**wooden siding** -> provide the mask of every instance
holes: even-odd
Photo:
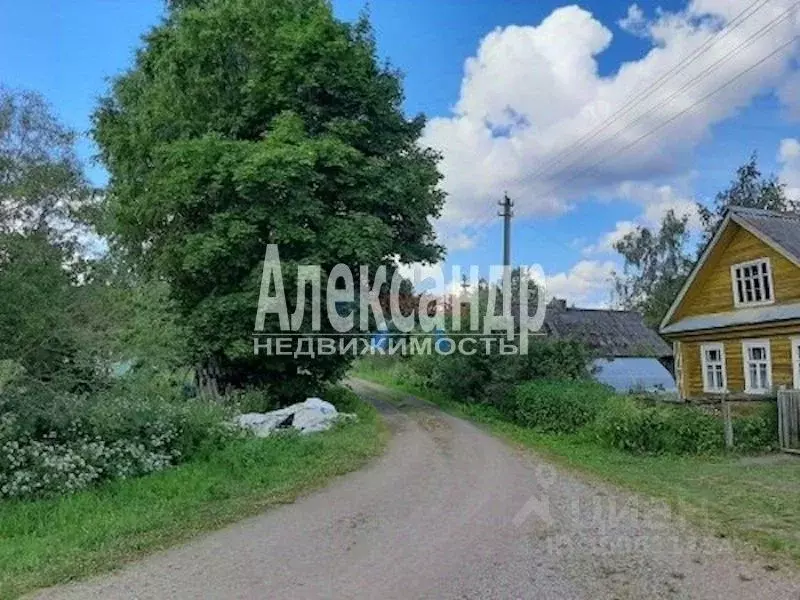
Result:
[[[745,387],[742,342],[751,339],[768,339],[770,343],[773,387],[778,388],[782,386],[793,388],[793,373],[790,337],[800,337],[800,323],[794,323],[789,325],[755,328],[745,331],[728,331],[708,332],[704,334],[683,338],[676,346],[679,353],[682,370],[679,385],[679,390],[683,398],[696,398],[710,395],[703,391],[702,363],[700,349],[703,343],[719,342],[724,344],[727,383],[729,393],[742,396]]]
[[[673,323],[687,317],[735,310],[731,277],[731,265],[761,258],[770,258],[775,300],[775,304],[791,303],[800,301],[800,268],[736,223],[731,223],[714,248],[675,312],[669,323]]]

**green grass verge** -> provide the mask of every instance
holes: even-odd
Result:
[[[750,544],[766,556],[788,560],[796,566],[800,566],[800,459],[783,455],[756,457],[711,457],[639,456],[603,447],[588,435],[547,435],[509,422],[490,406],[458,403],[439,393],[394,379],[391,373],[367,369],[353,373],[357,377],[385,385],[391,389],[428,400],[450,413],[482,424],[490,431],[517,445],[532,448],[555,463],[628,489],[666,501],[680,513],[709,533]]]
[[[149,476],[117,482],[62,498],[23,502],[0,502],[0,598],[14,598],[28,591],[110,570],[146,553],[172,545],[201,532],[212,530],[276,504],[291,502],[301,494],[320,486],[333,477],[356,469],[381,452],[386,442],[386,431],[373,408],[354,398],[353,407],[360,417],[357,422],[339,425],[330,431],[310,436],[285,435],[264,439],[237,440],[212,456]]]

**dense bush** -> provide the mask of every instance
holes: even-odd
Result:
[[[501,405],[501,410],[516,423],[544,432],[573,433],[592,423],[602,411],[614,390],[595,382],[590,381],[541,380],[521,384],[515,390]]]
[[[570,380],[587,378],[589,357],[583,346],[574,342],[532,339],[527,355],[501,355],[478,352],[472,355],[456,353],[449,355],[434,354],[429,356],[417,355],[408,358],[376,357],[363,360],[359,369],[389,371],[393,379],[446,393],[458,401],[497,404],[510,395],[520,382],[541,379],[553,379]]]
[[[595,426],[599,439],[608,446],[635,453],[660,453],[693,454],[706,453],[721,449],[724,441],[722,424],[719,419],[690,406],[680,405],[649,404],[643,401],[629,397],[617,397],[610,401],[599,416]]]
[[[777,438],[778,424],[777,405],[771,402],[758,406],[751,414],[735,417],[733,421],[734,439],[735,446],[738,450],[753,452],[760,452],[772,450],[777,447]]]
[[[90,396],[80,396],[27,387],[3,390],[0,404],[0,498],[25,498],[73,492],[104,480],[133,477],[157,471],[196,456],[220,445],[233,434],[224,410],[216,405],[148,394],[148,389],[140,388],[138,396],[125,387]]]
[[[266,412],[280,408],[280,401],[266,389],[252,388],[245,389],[236,391],[225,398],[227,404],[238,413]]]

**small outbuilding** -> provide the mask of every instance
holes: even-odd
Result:
[[[554,299],[548,304],[542,329],[546,336],[553,339],[573,340],[582,343],[594,356],[595,378],[619,391],[675,391],[672,347],[644,322],[642,315],[635,311],[620,310],[588,309],[568,307],[564,299]]]

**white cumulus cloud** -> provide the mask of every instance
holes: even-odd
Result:
[[[781,166],[779,174],[779,180],[786,185],[786,193],[789,198],[796,201],[800,201],[800,142],[795,138],[787,138],[780,141],[778,153],[778,161]]]
[[[506,189],[515,200],[518,217],[559,214],[587,196],[609,196],[625,182],[648,183],[685,173],[692,161],[692,150],[709,135],[710,126],[730,117],[765,90],[773,89],[790,74],[797,45],[782,46],[800,31],[797,21],[788,10],[793,0],[773,0],[761,6],[736,26],[719,35],[720,28],[752,4],[750,0],[694,0],[680,13],[659,12],[650,20],[634,5],[622,20],[625,28],[651,39],[653,46],[641,59],[623,63],[614,74],[600,76],[596,59],[611,44],[612,32],[589,12],[574,5],[556,9],[538,25],[514,25],[495,29],[483,38],[474,56],[466,60],[460,94],[451,115],[430,119],[423,142],[443,152],[444,186],[449,195],[440,226],[460,227],[481,222],[496,210],[494,202]],[[595,129],[676,65],[683,65],[677,75],[656,85],[653,92],[598,133]],[[667,203],[643,203],[644,220],[654,219]],[[717,34],[715,43],[691,62],[685,58]],[[720,87],[718,93],[693,106]]]
[[[601,308],[610,306],[612,284],[615,267],[614,262],[608,261],[581,260],[568,271],[547,275],[545,279],[545,290],[548,298],[556,297],[566,299],[569,303],[581,308]],[[541,269],[541,265],[536,265],[535,269]]]
[[[619,221],[615,225],[614,229],[602,235],[598,241],[583,248],[584,256],[606,253],[615,253],[614,244],[639,227],[658,229],[665,215],[671,210],[680,218],[687,216],[689,233],[698,233],[702,228],[697,204],[690,194],[682,192],[678,187],[670,185],[659,185],[643,182],[633,182],[627,181],[618,186],[615,197],[627,200],[642,207],[642,212],[636,220]]]

